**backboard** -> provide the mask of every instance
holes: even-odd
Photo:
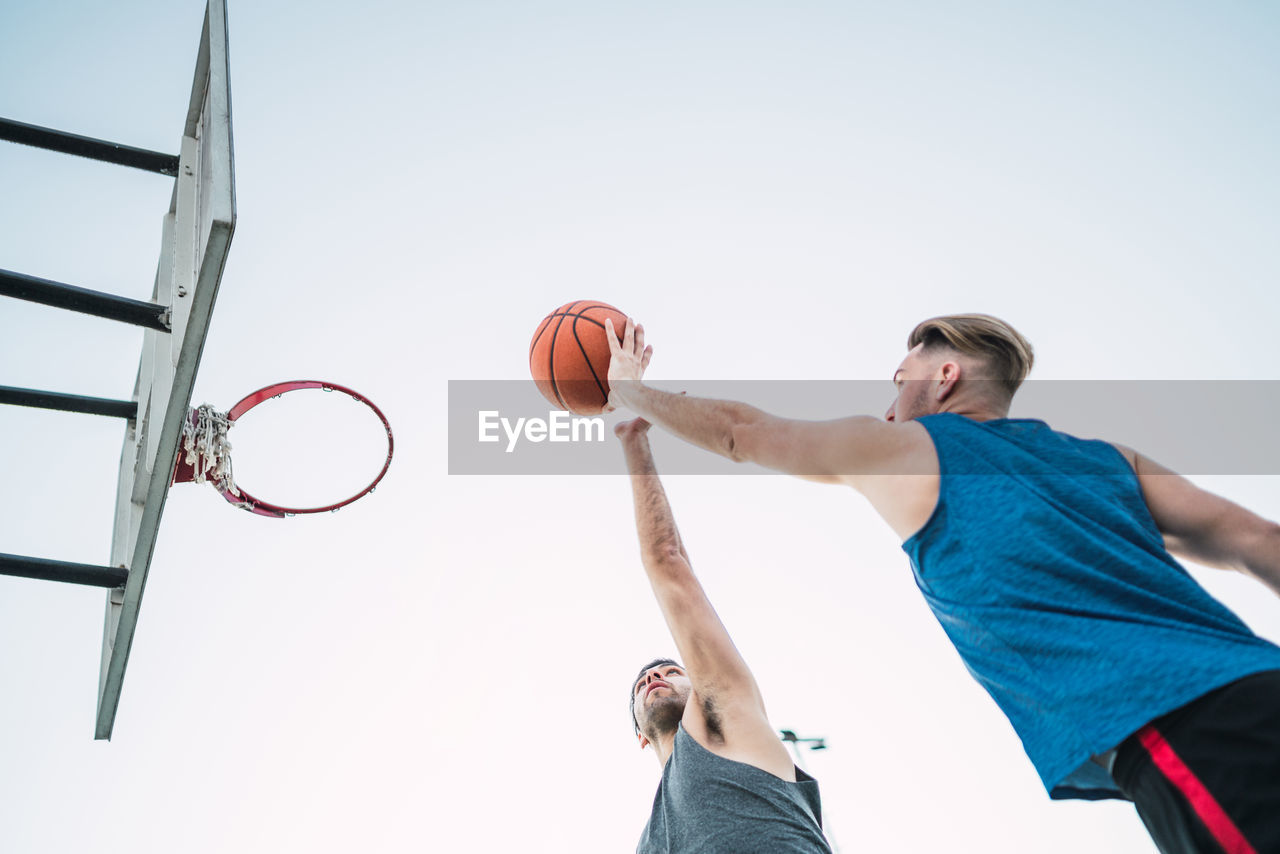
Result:
[[[146,329],[134,392],[138,415],[127,424],[121,455],[110,564],[129,570],[126,584],[107,593],[95,738],[111,738],[123,681],[163,510],[174,470],[183,421],[188,416],[192,392],[235,222],[234,164],[225,0],[208,0],[170,210],[163,218],[161,251],[151,302],[167,307],[171,332]]]

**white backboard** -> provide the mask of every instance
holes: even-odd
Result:
[[[169,211],[164,218],[161,250],[152,301],[170,307],[171,333],[146,330],[134,393],[138,416],[128,424],[122,449],[110,564],[128,569],[127,585],[107,594],[95,738],[110,739],[140,606],[178,450],[182,424],[189,410],[193,388],[234,227],[235,204],[226,0],[208,0],[189,108],[183,132],[179,167]]]

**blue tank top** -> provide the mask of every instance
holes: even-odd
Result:
[[[1280,648],[1254,635],[1237,616],[1209,595],[1165,549],[1130,463],[1110,444],[1057,433],[1041,420],[1007,419],[981,422],[946,412],[920,418],[937,450],[941,474],[939,498],[929,521],[903,544],[923,595],[968,668],[1010,720],[1051,797],[1097,799],[1122,797],[1109,772],[1090,758],[1111,749],[1148,722],[1240,677],[1280,667]]]

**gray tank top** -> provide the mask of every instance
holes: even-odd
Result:
[[[698,744],[680,725],[677,731],[672,754],[666,763],[650,817],[637,849],[637,854],[798,854],[831,853],[822,831],[818,782],[797,768],[797,782],[788,782],[754,766],[720,757]]]

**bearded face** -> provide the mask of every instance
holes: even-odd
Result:
[[[643,673],[634,688],[632,707],[639,730],[648,741],[655,741],[660,735],[674,733],[682,717],[691,692],[691,683],[682,667],[671,663],[653,667]]]

